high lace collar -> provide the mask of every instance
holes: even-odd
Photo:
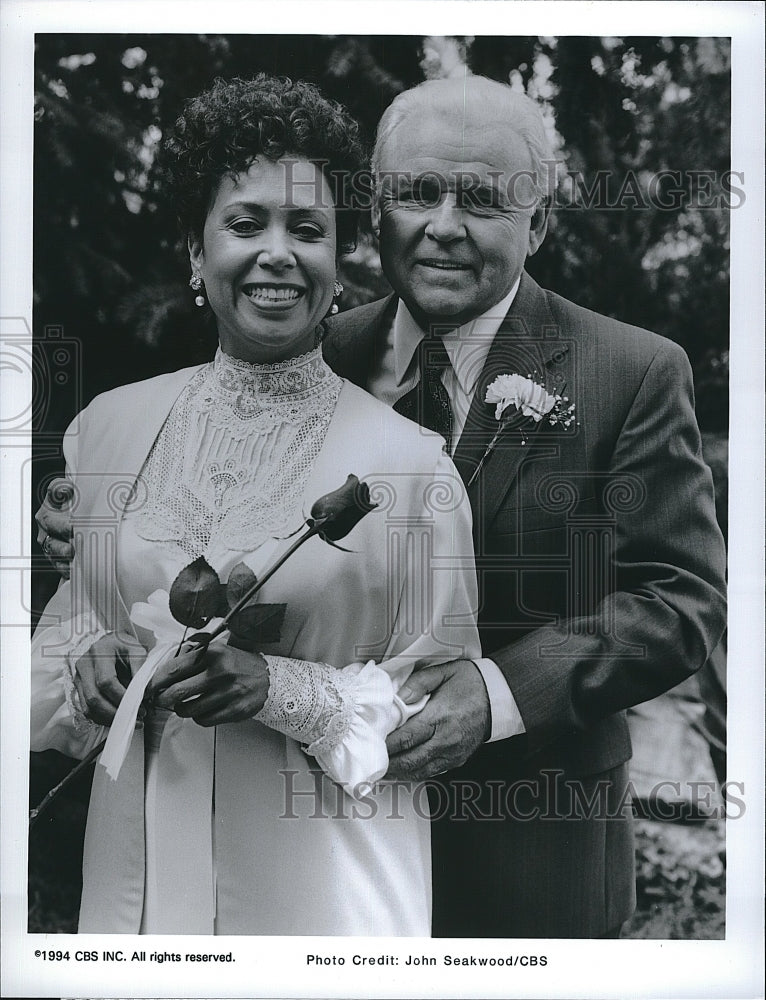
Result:
[[[336,378],[322,357],[321,346],[305,354],[270,364],[257,364],[238,359],[225,354],[219,347],[212,363],[211,376],[218,388],[237,397],[250,397],[262,406],[271,403],[292,402],[315,393],[328,382]]]

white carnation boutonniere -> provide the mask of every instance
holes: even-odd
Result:
[[[537,382],[531,377],[523,377],[517,374],[499,376],[488,386],[485,398],[487,404],[495,404],[495,416],[498,421],[502,421],[506,410],[511,406],[526,417],[531,417],[536,423],[546,417],[551,425],[559,425],[567,429],[574,421],[575,404],[570,404],[568,398],[557,392],[551,392],[543,385]],[[526,442],[522,431],[522,443]]]
[[[552,426],[559,426],[567,430],[575,421],[575,404],[560,392],[550,389],[530,376],[525,377],[514,373],[500,375],[486,388],[485,403],[495,406],[495,416],[499,426],[472,475],[467,485],[471,486],[511,419],[518,416],[529,419],[538,424],[544,419]],[[523,426],[519,426],[521,444],[526,446],[527,438]]]

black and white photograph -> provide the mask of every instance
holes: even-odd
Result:
[[[26,4],[4,6],[2,275],[3,993],[16,996],[236,996],[756,997],[763,954],[763,4],[580,3],[222,3],[216,13],[179,5]]]

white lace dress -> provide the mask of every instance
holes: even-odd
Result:
[[[319,351],[278,365],[252,366],[218,353],[214,361],[186,376],[142,467],[117,529],[115,580],[126,609],[169,587],[179,570],[202,554],[224,580],[241,560],[258,574],[287,545],[316,497],[354,472],[371,482],[382,509],[362,521],[342,544],[353,551],[341,552],[313,538],[263,588],[261,600],[288,604],[281,639],[263,650],[270,668],[269,698],[255,720],[206,729],[166,712],[152,712],[136,730],[128,757],[116,783],[97,771],[88,823],[80,930],[153,933],[427,935],[430,923],[430,862],[428,807],[424,786],[376,782],[386,768],[385,737],[409,713],[395,694],[416,664],[480,654],[474,621],[476,600],[467,503],[449,459],[415,428],[330,372]],[[80,606],[76,616],[91,616],[91,627],[60,656],[51,655],[51,630],[36,637],[33,680],[33,749],[56,748],[80,757],[106,732],[81,717],[71,686],[72,664],[98,633],[114,624]],[[107,405],[109,425],[99,430],[107,439],[123,405]],[[428,501],[434,490],[451,491],[452,501]],[[418,455],[416,469],[404,454],[393,460],[399,446]],[[134,866],[114,859],[135,856]]]

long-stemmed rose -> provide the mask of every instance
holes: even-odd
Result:
[[[254,649],[257,638],[262,642],[277,640],[285,605],[252,605],[253,599],[268,580],[310,538],[317,536],[335,547],[335,543],[348,535],[365,516],[377,507],[370,499],[369,487],[351,473],[342,486],[318,499],[313,505],[301,533],[284,553],[258,578],[242,563],[233,570],[226,585],[221,584],[215,571],[202,559],[195,560],[178,575],[168,596],[168,607],[173,617],[183,625],[198,628],[207,626],[208,630],[194,635],[183,644],[189,651],[201,649],[230,629],[235,644]],[[30,813],[30,828],[50,806],[61,791],[81,770],[101,754],[108,741],[104,740],[87,755]],[[220,618],[213,628],[208,627],[216,616]],[[230,605],[225,614],[221,614],[226,603]]]

